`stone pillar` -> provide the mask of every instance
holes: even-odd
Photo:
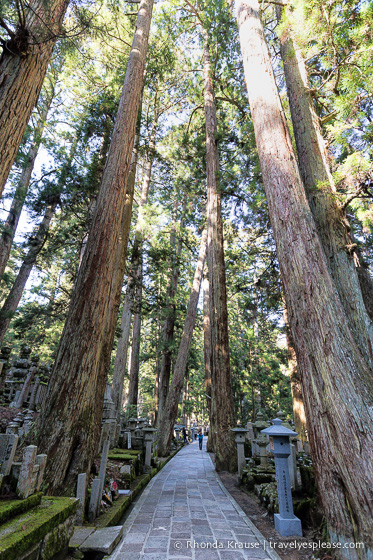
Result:
[[[99,511],[101,496],[102,496],[105,482],[106,469],[110,445],[110,440],[109,438],[104,441],[102,450],[100,466],[99,475],[98,477],[100,481],[99,496],[99,500],[97,506],[96,512],[96,516],[99,515]]]
[[[3,388],[6,376],[9,366],[8,367],[11,350],[11,348],[10,347],[5,345],[1,348],[0,357],[0,392]]]
[[[43,479],[45,469],[47,461],[47,455],[45,454],[40,454],[36,456],[35,461],[35,465],[38,465],[39,467],[38,473],[36,481],[35,492],[39,492]]]
[[[10,434],[0,434],[0,474],[4,476],[8,476],[9,475],[14,458],[18,442],[18,435]]]
[[[156,432],[156,429],[149,427],[145,427],[147,428],[143,428],[145,445],[145,461],[144,468],[145,472],[150,472],[151,470],[151,460],[152,448],[154,436],[154,432]]]
[[[39,376],[36,376],[34,382],[31,392],[28,406],[31,411],[35,411],[36,409],[36,397],[38,393],[40,384],[40,380]]]
[[[84,524],[84,515],[86,495],[87,481],[87,473],[82,473],[78,475],[77,488],[76,496],[79,501],[79,503],[76,515],[75,524],[79,526]]]
[[[270,424],[264,420],[264,416],[262,412],[260,411],[259,411],[256,416],[257,418],[256,422],[252,424],[253,431],[254,433],[254,438],[255,438],[252,442],[252,448],[253,456],[258,456],[260,452],[259,446],[257,445],[256,440],[258,438],[261,431],[262,430],[268,427],[269,427]]]
[[[235,441],[237,445],[238,472],[239,481],[241,479],[243,470],[246,466],[245,454],[244,447],[245,439],[247,431],[245,428],[238,427],[230,430],[235,434]]]
[[[100,492],[101,482],[99,478],[95,478],[92,483],[91,492],[88,515],[88,521],[91,522],[95,519],[100,506],[101,496]]]
[[[268,439],[264,436],[260,434],[258,438],[255,441],[259,449],[260,465],[261,467],[265,469],[268,465],[268,457],[267,453]]]
[[[279,514],[274,514],[275,527],[281,536],[302,536],[302,532],[301,521],[294,515],[293,508],[290,479],[289,473],[288,458],[290,454],[290,437],[295,437],[297,433],[283,426],[281,419],[275,418],[272,426],[263,430],[263,434],[269,435],[271,447],[275,456],[275,460],[277,487],[279,506]]]
[[[30,445],[24,449],[21,467],[16,490],[17,494],[20,498],[27,498],[32,492],[31,488],[35,462],[37,451],[37,446]]]

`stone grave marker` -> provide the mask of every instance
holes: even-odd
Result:
[[[96,513],[99,507],[100,502],[101,498],[100,491],[101,485],[101,481],[99,478],[95,478],[92,483],[91,492],[88,515],[88,521],[91,522],[97,517]]]
[[[77,491],[76,496],[79,501],[79,505],[77,510],[75,523],[78,525],[83,525],[84,521],[84,512],[86,496],[87,480],[87,473],[82,473],[78,475],[77,487]]]
[[[32,486],[34,470],[35,461],[37,452],[37,446],[30,445],[24,449],[22,461],[16,491],[20,498],[27,498],[32,492]]]
[[[37,477],[35,491],[39,492],[43,479],[45,469],[47,461],[47,455],[45,454],[40,454],[36,456],[35,461],[35,465],[39,466],[38,476]]]
[[[9,475],[14,458],[18,442],[18,435],[12,434],[0,434],[0,473],[5,476]]]

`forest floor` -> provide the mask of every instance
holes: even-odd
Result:
[[[217,473],[221,481],[229,493],[235,500],[256,527],[270,543],[276,543],[273,548],[283,560],[310,560],[315,558],[313,551],[308,549],[304,549],[298,550],[289,548],[290,543],[294,543],[295,539],[299,543],[308,543],[313,541],[313,530],[303,530],[304,535],[303,538],[297,537],[281,537],[275,529],[273,517],[261,504],[258,497],[246,491],[237,485],[237,474],[233,474],[226,472]],[[323,555],[317,558],[325,560],[331,557]]]

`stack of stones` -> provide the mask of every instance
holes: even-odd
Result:
[[[0,390],[1,400],[3,404],[13,408],[26,408],[32,411],[37,411],[41,408],[46,397],[51,372],[49,366],[43,362],[39,367],[39,356],[36,355],[30,358],[31,351],[28,346],[22,345],[19,358],[15,360],[13,366],[9,368],[10,347],[3,347],[0,356]]]
[[[269,442],[267,437],[259,432],[271,425],[264,418],[264,413],[258,411],[256,422],[250,423],[247,427],[248,431],[247,436],[250,440],[252,452],[252,459],[242,473],[242,483],[246,485],[248,489],[257,491],[257,487],[262,487],[262,485],[275,484],[275,469],[273,461],[268,459],[268,454]]]

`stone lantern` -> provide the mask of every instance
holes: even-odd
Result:
[[[275,462],[279,509],[279,514],[274,514],[275,527],[281,536],[302,536],[301,520],[294,515],[293,507],[288,462],[288,458],[291,452],[290,447],[290,438],[295,437],[297,433],[283,426],[281,419],[277,418],[272,421],[273,425],[265,429],[260,432],[269,436],[271,449],[275,457]]]
[[[237,449],[238,471],[238,478],[241,479],[243,471],[246,465],[244,447],[247,429],[239,427],[230,430],[234,433]]]

